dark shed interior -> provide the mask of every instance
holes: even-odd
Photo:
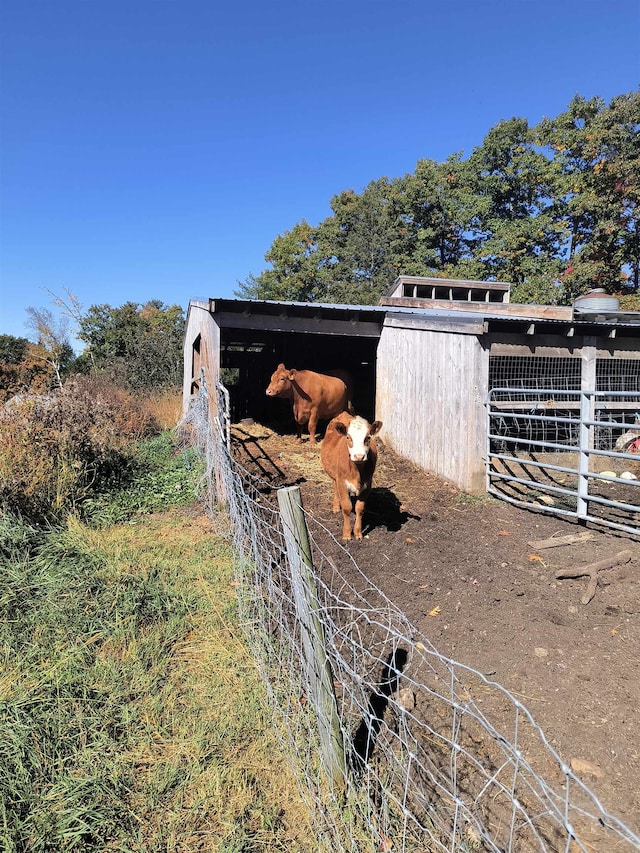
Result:
[[[220,355],[221,379],[230,392],[232,421],[237,422],[243,418],[252,418],[277,430],[293,431],[294,425],[291,401],[266,397],[265,392],[273,372],[281,361],[289,368],[308,369],[322,373],[339,368],[347,370],[354,379],[354,406],[356,413],[372,420],[375,414],[375,399],[376,353],[385,311],[348,306],[323,306],[294,303],[248,303],[216,300],[213,315],[220,328]]]

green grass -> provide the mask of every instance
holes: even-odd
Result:
[[[194,449],[178,450],[174,448],[173,431],[166,430],[158,435],[140,442],[134,455],[124,464],[117,481],[109,484],[101,491],[84,500],[80,507],[81,518],[93,526],[101,527],[125,521],[136,523],[140,516],[172,507],[188,505],[195,500],[198,482],[203,470],[203,463]]]
[[[165,437],[141,446],[128,500],[124,491],[101,496],[84,522],[73,518],[64,529],[40,529],[8,515],[0,518],[0,814],[0,852],[79,851],[248,853],[252,851],[311,851],[317,849],[306,810],[297,797],[297,786],[280,754],[259,674],[238,626],[229,542],[215,535],[208,520],[181,492],[192,495],[199,475],[196,459],[186,463]]]

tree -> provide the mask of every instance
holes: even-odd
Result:
[[[115,381],[130,389],[145,389],[175,386],[181,384],[183,355],[184,311],[177,305],[168,307],[158,300],[152,300],[144,304],[128,302],[116,309],[106,304],[91,306],[86,314],[79,318],[79,337],[87,346],[82,358],[84,362],[91,360],[92,369],[100,373],[107,373]]]
[[[402,269],[401,259],[406,238],[406,225],[402,217],[404,183],[402,179],[381,178],[369,183],[361,195],[352,190],[343,191],[331,200],[333,215],[322,222],[317,231],[317,242],[322,265],[329,280],[328,292],[331,302],[351,304],[375,304]]]
[[[4,403],[10,397],[24,389],[21,367],[31,343],[25,338],[8,335],[0,335],[0,403]]]
[[[32,350],[31,356],[36,360],[40,358],[51,370],[55,379],[55,384],[61,388],[63,383],[63,376],[68,370],[74,359],[74,353],[68,338],[68,319],[63,317],[57,320],[49,309],[29,306],[26,310],[29,316],[28,325],[36,332],[38,348]]]
[[[508,121],[502,121],[489,131],[481,146],[474,150],[468,163],[475,175],[478,201],[473,226],[478,237],[474,251],[475,260],[481,262],[482,278],[509,281],[516,285],[515,290],[544,302],[556,293],[555,280],[561,269],[557,259],[558,241],[549,208],[552,185],[552,173],[548,156],[536,147],[526,119],[513,118]],[[536,280],[539,286],[531,287]]]
[[[556,230],[562,240],[563,271],[561,276],[566,301],[597,285],[615,293],[628,282],[634,289],[639,286],[640,235],[640,93],[636,92],[614,98],[608,107],[600,97],[587,100],[576,95],[567,110],[556,118],[543,120],[537,128],[538,137],[553,153],[554,181],[552,206]]]
[[[608,106],[599,98],[574,97],[565,113],[530,128],[527,119],[515,117],[498,123],[465,161],[458,153],[441,162],[419,159],[414,173],[397,179],[382,178],[370,182],[361,194],[348,189],[331,198],[332,214],[314,228],[304,220],[276,239],[265,257],[272,267],[242,283],[240,294],[250,298],[308,300],[369,304],[376,302],[399,273],[512,282],[512,296],[516,301],[570,302],[580,293],[597,285],[624,294],[640,289],[640,91],[614,98]]]
[[[26,338],[2,334],[0,337],[0,362],[6,364],[17,365],[23,360],[25,353],[31,342]]]
[[[419,160],[414,174],[405,177],[405,218],[409,236],[402,264],[402,273],[420,275],[431,274],[453,277],[479,277],[481,272],[479,264],[474,269],[474,253],[479,241],[475,226],[480,200],[477,189],[477,181],[467,161],[463,161],[460,155],[452,155],[442,163],[427,159]]]

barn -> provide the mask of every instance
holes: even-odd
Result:
[[[638,528],[628,520],[640,511],[633,471],[633,443],[619,444],[624,435],[633,438],[637,419],[640,437],[640,313],[620,311],[616,299],[596,289],[569,306],[511,304],[509,283],[447,280],[400,275],[376,307],[225,299],[194,300],[189,304],[185,336],[183,405],[185,412],[203,380],[209,385],[221,380],[230,392],[232,422],[248,417],[260,422],[293,426],[289,404],[267,398],[264,392],[277,363],[320,371],[346,366],[354,376],[357,390],[354,401],[357,413],[383,420],[382,440],[403,456],[473,495],[487,491],[526,506],[532,502],[587,519],[600,499],[608,509],[614,497],[595,494],[603,479],[624,485],[623,519],[613,519],[613,526]]]

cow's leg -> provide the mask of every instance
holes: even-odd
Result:
[[[336,513],[339,512],[341,507],[339,490],[337,481],[334,480],[334,492],[333,499],[332,512]]]
[[[365,500],[359,497],[355,502],[355,514],[356,516],[354,526],[354,533],[355,539],[359,540],[363,538],[362,531],[362,519],[365,506]]]
[[[316,430],[318,419],[317,412],[312,411],[309,418],[308,425],[309,432],[310,436],[310,444],[316,444]]]
[[[342,538],[344,541],[348,541],[352,539],[351,522],[350,518],[353,507],[351,497],[346,491],[340,496],[340,502],[343,515],[343,531]]]

